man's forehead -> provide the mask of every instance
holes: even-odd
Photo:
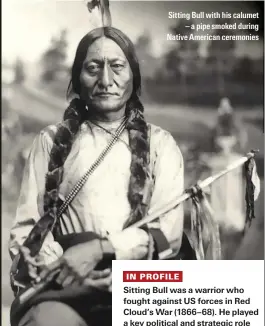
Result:
[[[122,57],[126,57],[125,56],[121,48],[113,41],[109,39],[105,38],[102,38],[97,40],[88,48],[87,55],[88,56],[95,55],[100,56],[104,56],[105,58],[108,54],[110,56],[117,55]]]

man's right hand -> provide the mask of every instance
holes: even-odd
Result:
[[[117,260],[140,260],[147,256],[148,252],[149,241],[149,237],[147,233],[143,230],[139,228],[129,228],[115,234],[109,235],[109,239],[115,251],[115,255]]]

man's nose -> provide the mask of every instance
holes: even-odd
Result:
[[[107,63],[105,63],[102,72],[101,77],[99,81],[101,86],[105,88],[106,88],[112,85],[113,83],[113,72]]]

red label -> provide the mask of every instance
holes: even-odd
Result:
[[[123,271],[123,282],[183,282],[183,272],[181,271]]]

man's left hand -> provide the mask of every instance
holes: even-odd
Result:
[[[100,243],[100,240],[92,240],[92,241],[76,245],[68,249],[61,258],[60,266],[61,270],[56,280],[57,284],[64,286],[68,286],[74,283],[78,283],[81,285],[84,281],[95,268],[100,261],[103,257],[103,254]],[[97,285],[97,280],[90,279]]]
[[[83,285],[89,287],[93,287],[103,291],[109,291],[110,287],[111,289],[112,279],[112,274],[111,269],[106,269],[102,271],[92,271],[86,279],[84,280]]]

